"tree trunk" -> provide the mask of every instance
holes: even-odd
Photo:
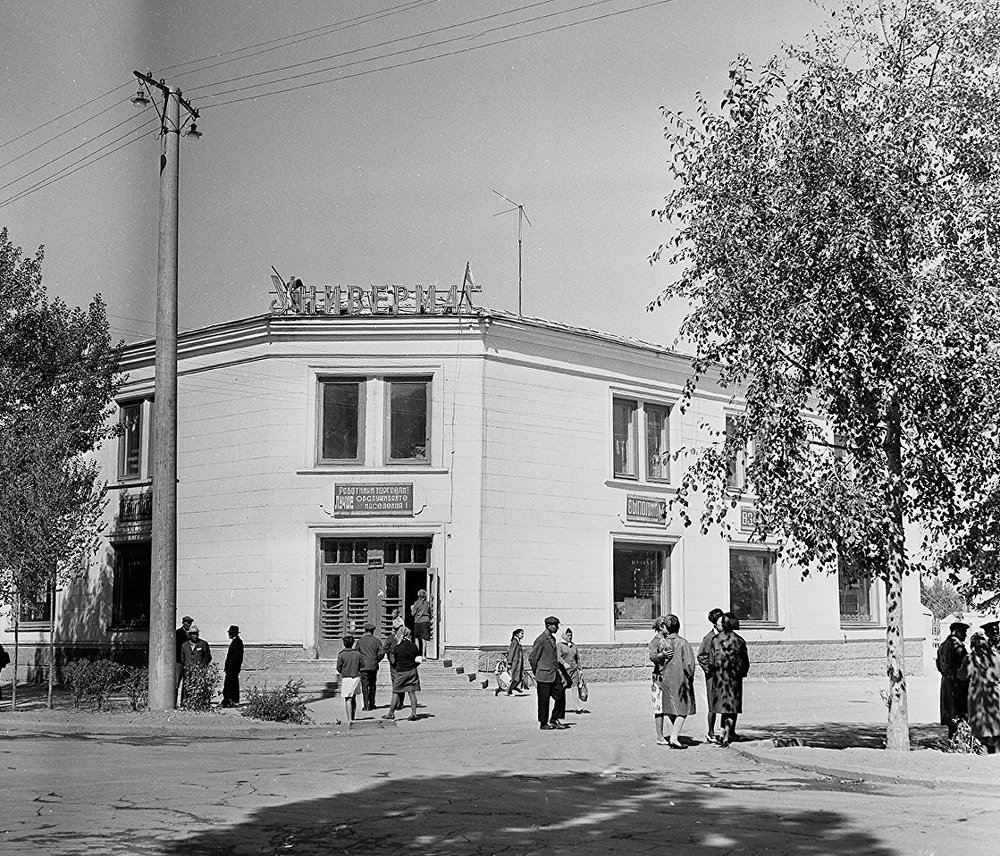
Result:
[[[903,525],[903,510],[904,490],[901,449],[901,423],[898,400],[894,397],[887,410],[885,442],[888,487],[886,500],[888,563],[886,575],[886,605],[887,673],[889,681],[886,749],[896,751],[910,750],[905,670],[903,614],[903,580],[906,569],[905,541]]]
[[[51,604],[48,665],[47,707],[50,711],[53,707],[53,691],[55,667],[55,644],[56,622],[56,588],[54,574],[51,584],[51,590],[50,602]]]

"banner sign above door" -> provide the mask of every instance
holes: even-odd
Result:
[[[414,513],[413,492],[413,483],[404,484],[335,484],[334,489],[334,502],[333,517],[338,518],[395,516],[402,517],[412,517]]]

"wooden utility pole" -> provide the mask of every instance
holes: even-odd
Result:
[[[199,137],[194,120],[198,114],[181,96],[181,91],[136,70],[135,75],[148,89],[156,89],[162,94],[161,131],[158,256],[157,277],[155,378],[151,446],[152,515],[151,542],[149,657],[149,706],[151,710],[170,710],[176,706],[176,669],[175,630],[177,587],[177,383],[179,160],[179,140],[186,123],[180,122],[180,108],[185,107],[193,123],[186,136]],[[140,90],[133,102],[138,106],[146,106],[149,102]]]

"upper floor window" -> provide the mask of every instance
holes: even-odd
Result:
[[[777,594],[776,576],[773,556],[764,550],[741,549],[730,549],[730,595],[731,611],[741,621],[747,621],[777,623]]]
[[[615,477],[635,479],[642,477],[649,481],[669,482],[669,406],[637,400],[615,397],[613,401],[613,464]],[[644,461],[644,470],[640,475],[640,459]]]
[[[321,439],[320,460],[325,461],[357,462],[362,460],[364,455],[365,395],[365,382],[359,379],[336,379],[321,382]]]
[[[385,464],[428,464],[430,459],[431,421],[431,379],[427,377],[320,378],[318,462],[326,464],[350,464],[374,466]]]
[[[386,381],[388,392],[388,460],[395,462],[426,462],[428,455],[428,441],[430,433],[430,381],[425,378],[394,378]]]
[[[137,479],[141,477],[143,422],[143,401],[121,404],[120,413],[121,432],[119,436],[119,479]]]
[[[741,491],[747,487],[747,470],[748,458],[752,451],[752,444],[748,442],[745,446],[730,451],[727,463],[727,486],[730,490]],[[738,428],[736,416],[726,416],[726,434],[727,440],[737,433]]]

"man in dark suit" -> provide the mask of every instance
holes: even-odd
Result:
[[[362,664],[360,668],[361,687],[363,696],[363,710],[371,711],[376,709],[376,688],[379,663],[386,654],[382,642],[373,635],[376,628],[374,622],[367,622],[364,627],[365,633],[357,640],[355,648],[362,658]]]
[[[529,663],[535,676],[538,706],[538,718],[541,730],[551,730],[569,728],[562,721],[565,715],[565,687],[560,667],[556,636],[560,623],[557,617],[550,616],[545,619],[545,631],[536,638],[529,654]],[[553,703],[551,718],[549,714],[549,703],[550,697]]]
[[[239,635],[239,626],[231,625],[228,631],[228,635],[231,640],[228,650],[224,668],[225,677],[224,681],[222,707],[235,707],[239,702],[240,687],[239,676],[243,661],[244,653],[244,645]]]
[[[182,625],[176,629],[175,633],[176,639],[176,690],[180,691],[181,686],[183,679],[184,670],[182,658],[182,649],[188,638],[188,632],[193,624],[194,620],[191,616],[186,615],[182,619]]]

